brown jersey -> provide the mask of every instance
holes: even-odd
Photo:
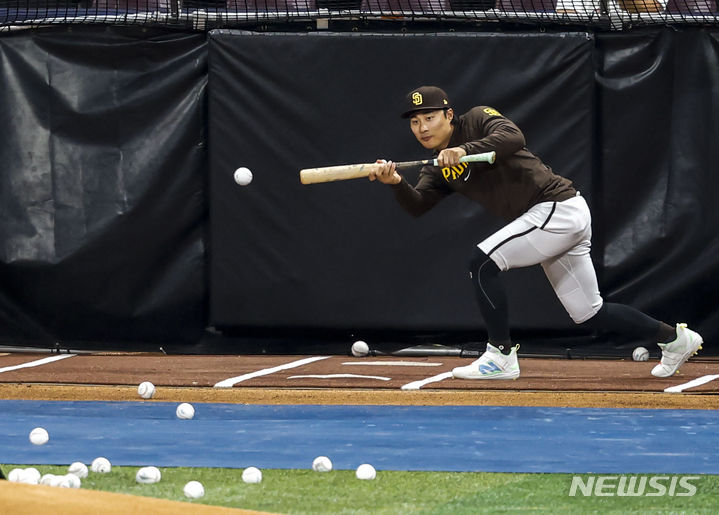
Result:
[[[417,217],[430,209],[445,197],[455,192],[460,193],[484,206],[490,212],[507,220],[513,220],[538,203],[548,201],[562,201],[577,195],[571,181],[556,174],[536,156],[526,149],[524,136],[517,126],[494,109],[487,106],[477,106],[455,119],[448,147],[461,147],[469,154],[496,151],[496,163],[464,163],[451,167],[424,166],[420,172],[417,184],[413,187],[403,178],[401,182],[393,187],[397,200],[404,209]]]

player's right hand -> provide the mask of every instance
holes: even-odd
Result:
[[[391,161],[387,161],[379,158],[375,163],[382,165],[377,171],[371,172],[368,177],[371,182],[377,180],[385,184],[398,184],[402,178],[396,170],[396,165]]]

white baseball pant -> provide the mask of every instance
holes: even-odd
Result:
[[[493,260],[501,271],[540,264],[560,301],[574,322],[579,324],[593,317],[601,308],[603,301],[599,292],[596,274],[590,255],[591,243],[591,214],[585,199],[578,194],[573,198],[560,202],[545,202],[535,205],[522,215],[480,243],[478,247]]]

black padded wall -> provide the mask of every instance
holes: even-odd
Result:
[[[702,333],[707,343],[719,338],[719,312],[715,299],[719,290],[719,212],[716,208],[715,194],[719,186],[717,132],[719,124],[719,38],[716,32],[704,30],[664,30],[621,34],[606,34],[599,38],[598,54],[603,57],[597,75],[601,104],[598,112],[602,158],[594,194],[600,224],[606,234],[602,257],[602,284],[608,298],[633,305],[670,323],[687,322]]]
[[[204,36],[134,28],[78,27],[18,32],[0,37],[2,76],[0,83],[0,166],[0,342],[14,344],[75,345],[79,342],[97,347],[195,341],[203,334],[205,319],[204,222],[206,209],[204,195],[206,50]]]
[[[529,146],[558,172],[576,180],[580,189],[591,189],[593,138],[593,40],[585,34],[461,34],[433,36],[341,35],[252,35],[228,30],[210,33],[210,96],[211,322],[218,326],[289,328],[436,330],[482,330],[483,324],[474,302],[466,265],[472,247],[499,226],[499,222],[465,199],[452,197],[421,218],[413,219],[398,208],[388,187],[361,180],[306,186],[299,184],[298,170],[307,167],[373,161],[377,158],[404,160],[428,157],[426,152],[414,139],[406,121],[399,118],[401,100],[409,89],[421,84],[438,84],[447,90],[458,114],[478,104],[492,105],[518,123],[525,133]],[[538,268],[508,274],[507,281],[514,294],[512,317],[517,328],[552,328],[572,326]],[[237,166],[249,166],[254,172],[254,183],[242,188],[234,184],[232,174]]]
[[[501,224],[463,198],[451,198],[418,220],[400,211],[387,187],[362,180],[301,187],[297,174],[301,167],[371,161],[379,157],[403,160],[425,156],[398,113],[398,102],[408,89],[427,82],[445,86],[460,113],[478,103],[491,104],[521,125],[531,149],[560,173],[573,179],[594,209],[594,254],[605,299],[631,304],[671,323],[685,321],[705,335],[705,354],[716,353],[711,344],[719,335],[719,312],[713,299],[719,288],[719,216],[714,208],[717,110],[717,33],[706,29],[659,29],[618,33],[405,35],[259,34],[219,31],[206,35],[127,28],[61,27],[0,34],[0,135],[0,343],[100,347],[183,344],[209,352],[228,350],[228,341],[205,332],[207,324],[234,330],[284,334],[285,350],[303,334],[342,331],[466,334],[482,339],[483,323],[474,305],[465,267],[470,247]],[[547,352],[575,344],[561,336],[578,335],[538,268],[507,273],[514,327],[531,343],[544,335]],[[255,182],[243,189],[232,182],[232,170],[244,164],[255,171]],[[599,352],[612,354],[616,339],[590,341]],[[229,339],[231,350],[243,350],[242,341]]]

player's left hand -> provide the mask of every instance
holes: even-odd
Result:
[[[377,171],[369,173],[368,177],[371,182],[377,180],[385,184],[395,185],[401,182],[402,178],[396,170],[396,164],[391,161],[387,161],[382,159],[377,159],[376,164],[382,165]]]
[[[450,147],[442,150],[438,155],[437,159],[439,167],[454,166],[460,164],[460,158],[468,154],[466,152],[462,147]]]

